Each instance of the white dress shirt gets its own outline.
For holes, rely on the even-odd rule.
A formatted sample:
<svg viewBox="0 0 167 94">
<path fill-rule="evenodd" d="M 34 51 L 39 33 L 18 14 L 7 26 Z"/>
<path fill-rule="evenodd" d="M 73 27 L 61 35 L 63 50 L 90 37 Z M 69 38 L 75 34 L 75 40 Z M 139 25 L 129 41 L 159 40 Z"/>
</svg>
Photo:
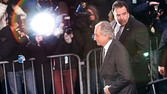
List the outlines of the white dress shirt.
<svg viewBox="0 0 167 94">
<path fill-rule="evenodd" d="M 112 43 L 112 39 L 111 41 L 110 39 L 104 47 L 105 51 L 104 56 L 104 58 L 106 54 L 111 43 Z"/>
</svg>

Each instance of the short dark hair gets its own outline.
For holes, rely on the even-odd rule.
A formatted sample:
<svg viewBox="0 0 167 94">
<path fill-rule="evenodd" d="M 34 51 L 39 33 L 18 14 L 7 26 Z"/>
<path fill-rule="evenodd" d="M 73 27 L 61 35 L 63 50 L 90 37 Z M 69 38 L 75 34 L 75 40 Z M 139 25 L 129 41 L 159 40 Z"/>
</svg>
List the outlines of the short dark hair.
<svg viewBox="0 0 167 94">
<path fill-rule="evenodd" d="M 122 8 L 124 5 L 129 13 L 129 11 L 128 6 L 126 2 L 122 0 L 118 0 L 116 1 L 112 4 L 112 12 L 114 12 L 114 9 L 117 7 Z"/>
</svg>

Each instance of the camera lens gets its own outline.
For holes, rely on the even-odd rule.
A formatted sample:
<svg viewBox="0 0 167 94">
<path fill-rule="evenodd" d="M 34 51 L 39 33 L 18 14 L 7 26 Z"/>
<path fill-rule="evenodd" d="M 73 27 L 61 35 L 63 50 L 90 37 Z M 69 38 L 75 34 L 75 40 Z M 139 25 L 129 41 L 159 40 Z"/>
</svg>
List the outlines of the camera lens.
<svg viewBox="0 0 167 94">
<path fill-rule="evenodd" d="M 72 29 L 70 28 L 66 28 L 65 33 L 70 34 L 72 33 Z"/>
</svg>

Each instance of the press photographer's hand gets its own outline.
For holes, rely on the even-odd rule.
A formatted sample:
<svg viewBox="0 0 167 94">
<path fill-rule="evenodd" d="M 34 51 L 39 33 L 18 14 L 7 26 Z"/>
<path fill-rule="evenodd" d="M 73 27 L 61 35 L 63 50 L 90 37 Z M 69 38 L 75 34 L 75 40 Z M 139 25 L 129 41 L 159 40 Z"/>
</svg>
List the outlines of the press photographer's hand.
<svg viewBox="0 0 167 94">
<path fill-rule="evenodd" d="M 149 1 L 149 6 L 155 6 L 159 5 L 159 2 L 151 1 L 150 3 Z"/>
<path fill-rule="evenodd" d="M 72 33 L 70 34 L 64 33 L 64 39 L 66 42 L 66 43 L 70 44 L 72 42 L 73 34 Z"/>
<path fill-rule="evenodd" d="M 160 74 L 164 77 L 165 75 L 165 67 L 161 66 L 158 66 L 158 70 Z"/>
</svg>

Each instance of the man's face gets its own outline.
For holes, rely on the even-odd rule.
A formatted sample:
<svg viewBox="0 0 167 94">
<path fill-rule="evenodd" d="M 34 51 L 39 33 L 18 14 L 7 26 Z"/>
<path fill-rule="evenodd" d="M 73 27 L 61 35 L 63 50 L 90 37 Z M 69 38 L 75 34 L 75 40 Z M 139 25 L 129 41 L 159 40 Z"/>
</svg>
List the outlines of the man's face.
<svg viewBox="0 0 167 94">
<path fill-rule="evenodd" d="M 102 27 L 98 26 L 95 28 L 94 35 L 94 39 L 96 42 L 98 46 L 106 46 L 104 45 L 108 42 L 108 38 L 104 35 L 102 35 L 101 28 Z"/>
<path fill-rule="evenodd" d="M 115 20 L 122 26 L 125 26 L 128 21 L 129 17 L 129 14 L 125 6 L 121 7 L 122 8 L 117 7 L 115 8 L 113 13 L 114 15 Z"/>
</svg>

